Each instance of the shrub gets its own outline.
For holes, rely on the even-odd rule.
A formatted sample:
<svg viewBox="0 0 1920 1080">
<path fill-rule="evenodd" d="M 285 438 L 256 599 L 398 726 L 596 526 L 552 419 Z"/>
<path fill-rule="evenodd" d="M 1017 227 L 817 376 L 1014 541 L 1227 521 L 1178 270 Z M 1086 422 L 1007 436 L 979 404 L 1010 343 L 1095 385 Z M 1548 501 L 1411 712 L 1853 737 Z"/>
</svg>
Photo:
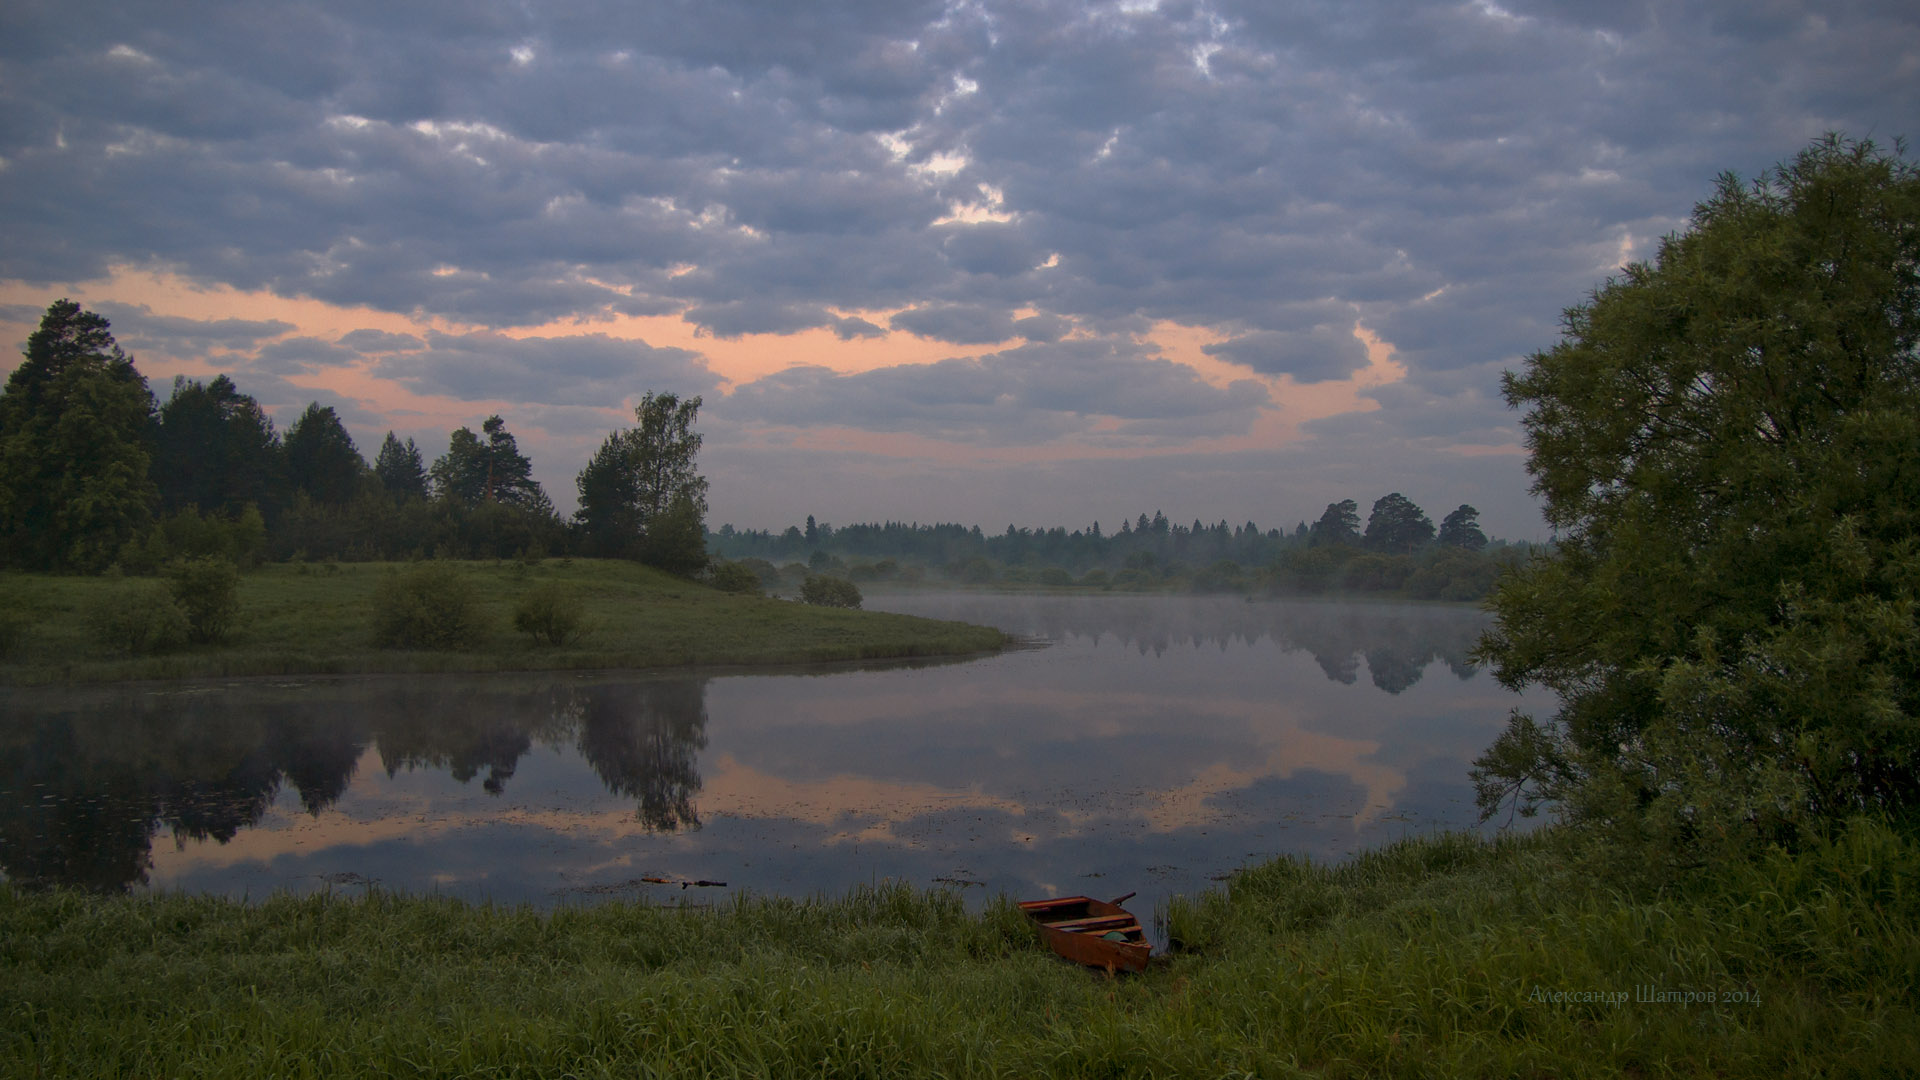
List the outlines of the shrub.
<svg viewBox="0 0 1920 1080">
<path fill-rule="evenodd" d="M 1191 580 L 1191 589 L 1196 592 L 1232 592 L 1242 590 L 1245 586 L 1242 568 L 1232 560 L 1218 560 L 1214 564 L 1195 573 Z"/>
<path fill-rule="evenodd" d="M 827 606 L 859 609 L 864 601 L 858 586 L 846 579 L 827 576 L 809 576 L 801 586 L 800 597 L 804 603 Z"/>
<path fill-rule="evenodd" d="M 1083 586 L 1098 588 L 1106 587 L 1109 583 L 1109 575 L 1104 569 L 1095 568 L 1088 571 L 1080 580 L 1079 584 Z"/>
<path fill-rule="evenodd" d="M 737 564 L 752 571 L 759 579 L 762 589 L 770 589 L 777 588 L 781 579 L 781 570 L 772 563 L 764 559 L 750 557 L 739 560 Z"/>
<path fill-rule="evenodd" d="M 377 588 L 374 596 L 376 643 L 387 648 L 456 649 L 472 646 L 483 634 L 473 586 L 453 565 L 437 560 L 424 562 L 387 575 Z"/>
<path fill-rule="evenodd" d="M 957 561 L 948 567 L 948 576 L 967 584 L 983 584 L 991 582 L 994 577 L 994 569 L 992 563 L 983 556 L 975 556 L 963 561 Z"/>
<path fill-rule="evenodd" d="M 167 587 L 156 581 L 142 580 L 122 582 L 98 595 L 84 612 L 84 622 L 91 638 L 102 647 L 133 656 L 169 651 L 186 643 L 190 633 L 188 616 L 175 601 Z"/>
<path fill-rule="evenodd" d="M 1040 583 L 1050 587 L 1066 587 L 1072 585 L 1072 578 L 1070 573 L 1065 569 L 1055 566 L 1048 566 L 1040 572 Z"/>
<path fill-rule="evenodd" d="M 172 597 L 186 616 L 191 640 L 204 644 L 226 640 L 239 611 L 238 570 L 232 561 L 217 556 L 177 560 L 168 569 L 168 584 Z"/>
<path fill-rule="evenodd" d="M 715 565 L 711 572 L 711 585 L 722 592 L 742 594 L 759 595 L 762 590 L 761 576 L 753 569 L 741 563 L 731 562 L 722 562 Z"/>
<path fill-rule="evenodd" d="M 516 607 L 513 620 L 516 629 L 531 636 L 538 642 L 555 646 L 562 646 L 583 636 L 585 632 L 584 606 L 577 590 L 554 582 L 547 582 L 534 587 L 522 595 Z"/>
</svg>

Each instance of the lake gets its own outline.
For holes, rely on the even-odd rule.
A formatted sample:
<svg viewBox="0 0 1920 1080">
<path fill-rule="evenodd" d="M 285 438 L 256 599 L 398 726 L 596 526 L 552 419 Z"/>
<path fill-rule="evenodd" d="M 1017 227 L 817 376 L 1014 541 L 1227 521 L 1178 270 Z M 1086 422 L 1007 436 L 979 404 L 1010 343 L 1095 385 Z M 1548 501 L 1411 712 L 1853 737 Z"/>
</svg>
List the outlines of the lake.
<svg viewBox="0 0 1920 1080">
<path fill-rule="evenodd" d="M 1286 852 L 1330 860 L 1394 837 L 1475 823 L 1468 768 L 1516 707 L 1549 708 L 1505 691 L 1466 658 L 1488 617 L 1465 607 L 1156 596 L 874 593 L 867 607 L 990 624 L 1045 643 L 965 662 L 699 674 L 680 672 L 240 680 L 183 685 L 0 691 L 0 867 L 11 881 L 264 897 L 277 890 L 380 888 L 549 905 L 619 897 L 710 902 L 741 891 L 802 896 L 888 879 L 964 889 L 970 897 L 1137 893 L 1142 915 L 1172 894 L 1199 892 L 1236 867 Z"/>
</svg>

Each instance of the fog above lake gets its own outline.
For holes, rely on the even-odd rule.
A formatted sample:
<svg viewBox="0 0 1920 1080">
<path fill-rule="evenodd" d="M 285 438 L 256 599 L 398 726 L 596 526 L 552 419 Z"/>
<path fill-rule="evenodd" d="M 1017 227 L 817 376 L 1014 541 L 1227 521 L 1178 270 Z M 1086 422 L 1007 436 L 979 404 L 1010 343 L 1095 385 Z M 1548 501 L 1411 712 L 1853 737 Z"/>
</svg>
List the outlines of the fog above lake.
<svg viewBox="0 0 1920 1080">
<path fill-rule="evenodd" d="M 1143 905 L 1200 888 L 1238 865 L 1285 851 L 1333 859 L 1380 839 L 1474 822 L 1467 767 L 1521 702 L 1466 660 L 1486 616 L 1459 607 L 1186 599 L 1173 597 L 878 594 L 868 607 L 987 623 L 1049 643 L 965 662 L 750 674 L 620 673 L 258 680 L 220 684 L 11 691 L 0 702 L 0 867 L 15 882 L 243 894 L 370 886 L 546 905 L 611 896 L 711 899 L 738 890 L 805 896 L 886 878 L 1017 895 L 1141 892 Z M 728 881 L 727 890 L 686 890 L 646 879 Z"/>
</svg>

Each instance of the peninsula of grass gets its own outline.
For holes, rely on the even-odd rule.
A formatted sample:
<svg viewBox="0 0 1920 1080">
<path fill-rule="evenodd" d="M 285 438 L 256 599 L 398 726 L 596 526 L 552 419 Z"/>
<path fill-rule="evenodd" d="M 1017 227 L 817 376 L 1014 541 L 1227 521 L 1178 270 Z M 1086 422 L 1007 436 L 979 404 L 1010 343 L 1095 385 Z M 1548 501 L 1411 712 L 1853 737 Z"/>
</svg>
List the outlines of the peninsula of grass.
<svg viewBox="0 0 1920 1080">
<path fill-rule="evenodd" d="M 0 574 L 0 602 L 12 624 L 10 645 L 0 663 L 0 683 L 19 685 L 266 675 L 465 672 L 790 664 L 966 655 L 999 649 L 1009 640 L 1000 631 L 980 626 L 885 613 L 805 605 L 780 599 L 726 593 L 628 561 L 564 560 L 451 563 L 474 597 L 474 637 L 457 648 L 393 648 L 380 645 L 376 631 L 376 591 L 403 563 L 270 564 L 240 576 L 238 616 L 223 643 L 189 644 L 148 655 L 128 655 L 98 640 L 86 617 L 135 583 L 128 578 Z M 515 630 L 515 608 L 530 591 L 553 587 L 578 600 L 583 633 L 559 645 Z"/>
<path fill-rule="evenodd" d="M 540 911 L 389 894 L 278 896 L 256 904 L 187 896 L 115 897 L 0 889 L 0 1074 L 26 1076 L 815 1076 L 1084 1077 L 1173 1076 L 1877 1077 L 1907 1074 L 1919 1059 L 1920 847 L 1910 830 L 1863 822 L 1804 852 L 1693 872 L 1661 887 L 1630 888 L 1589 872 L 1552 830 L 1497 842 L 1457 835 L 1407 840 L 1330 868 L 1285 859 L 1240 872 L 1224 887 L 1163 913 L 1184 947 L 1137 977 L 1112 978 L 1053 958 L 1007 899 L 970 915 L 955 894 L 884 885 L 826 901 L 743 898 L 711 910 L 614 904 Z"/>
</svg>

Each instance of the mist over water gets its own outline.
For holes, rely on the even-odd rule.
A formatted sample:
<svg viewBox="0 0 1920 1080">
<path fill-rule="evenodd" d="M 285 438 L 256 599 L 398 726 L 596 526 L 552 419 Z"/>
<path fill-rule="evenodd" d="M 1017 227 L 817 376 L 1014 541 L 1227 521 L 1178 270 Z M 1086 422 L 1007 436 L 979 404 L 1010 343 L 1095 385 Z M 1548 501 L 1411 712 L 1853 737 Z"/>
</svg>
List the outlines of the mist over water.
<svg viewBox="0 0 1920 1080">
<path fill-rule="evenodd" d="M 1329 859 L 1395 836 L 1474 823 L 1466 769 L 1520 703 L 1466 660 L 1486 616 L 1460 607 L 1136 597 L 898 594 L 869 596 L 867 607 L 985 623 L 1048 643 L 970 662 L 708 676 L 686 672 L 285 680 L 8 692 L 0 704 L 0 862 L 11 881 L 118 890 L 168 889 L 257 897 L 279 890 L 385 888 L 548 905 L 614 896 L 712 900 L 740 890 L 801 896 L 889 878 L 966 889 L 969 896 L 1139 892 L 1142 914 L 1173 893 L 1198 891 L 1232 868 L 1285 851 Z M 727 888 L 680 888 L 702 878 Z"/>
</svg>

